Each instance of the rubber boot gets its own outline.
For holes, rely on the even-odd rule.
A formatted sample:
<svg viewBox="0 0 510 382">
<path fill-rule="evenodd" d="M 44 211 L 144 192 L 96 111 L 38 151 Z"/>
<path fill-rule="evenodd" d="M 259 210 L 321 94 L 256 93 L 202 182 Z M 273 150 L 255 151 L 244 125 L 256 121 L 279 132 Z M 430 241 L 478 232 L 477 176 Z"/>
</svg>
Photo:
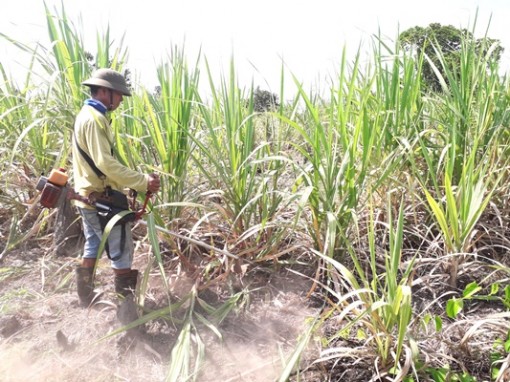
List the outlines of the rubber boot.
<svg viewBox="0 0 510 382">
<path fill-rule="evenodd" d="M 93 282 L 93 272 L 94 268 L 78 267 L 77 266 L 76 271 L 77 292 L 82 306 L 88 307 L 92 301 L 95 295 L 93 289 L 94 289 Z"/>
<path fill-rule="evenodd" d="M 117 312 L 117 318 L 124 326 L 138 319 L 137 307 L 134 301 L 134 293 L 136 288 L 138 275 L 138 270 L 132 270 L 128 273 L 119 275 L 115 275 L 115 290 L 121 300 Z"/>
</svg>

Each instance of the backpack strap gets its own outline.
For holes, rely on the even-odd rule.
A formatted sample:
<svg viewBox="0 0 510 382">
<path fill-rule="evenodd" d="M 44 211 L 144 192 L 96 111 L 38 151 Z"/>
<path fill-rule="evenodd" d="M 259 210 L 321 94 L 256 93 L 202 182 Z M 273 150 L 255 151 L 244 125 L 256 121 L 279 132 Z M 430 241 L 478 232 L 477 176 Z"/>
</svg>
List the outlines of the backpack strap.
<svg viewBox="0 0 510 382">
<path fill-rule="evenodd" d="M 98 169 L 91 157 L 80 147 L 77 141 L 75 131 L 73 131 L 73 140 L 79 152 L 98 177 L 102 180 L 106 179 L 106 175 Z M 126 239 L 126 223 L 121 223 L 121 238 L 120 245 L 121 251 L 124 251 Z M 118 259 L 112 259 L 110 255 L 109 244 L 108 246 L 108 239 L 105 244 L 105 249 L 107 253 L 108 258 L 113 261 Z M 99 219 L 102 231 L 104 232 L 107 222 L 105 222 L 101 219 Z M 112 156 L 113 154 L 113 148 L 112 150 Z"/>
<path fill-rule="evenodd" d="M 106 178 L 106 175 L 98 169 L 94 162 L 90 157 L 79 145 L 77 141 L 75 132 L 73 130 L 73 140 L 79 152 L 98 177 L 103 180 Z"/>
</svg>

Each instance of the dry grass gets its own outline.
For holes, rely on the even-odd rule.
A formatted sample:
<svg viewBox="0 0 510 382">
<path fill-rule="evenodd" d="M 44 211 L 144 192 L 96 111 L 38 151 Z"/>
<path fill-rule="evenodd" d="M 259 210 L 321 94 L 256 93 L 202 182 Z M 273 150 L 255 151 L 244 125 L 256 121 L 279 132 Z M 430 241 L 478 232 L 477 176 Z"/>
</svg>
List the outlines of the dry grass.
<svg viewBox="0 0 510 382">
<path fill-rule="evenodd" d="M 145 324 L 146 332 L 132 340 L 126 333 L 99 340 L 120 327 L 116 318 L 116 299 L 113 292 L 113 277 L 106 259 L 101 260 L 96 281 L 103 293 L 99 302 L 88 310 L 78 306 L 73 276 L 76 259 L 52 256 L 51 240 L 46 247 L 40 247 L 38 243 L 31 248 L 26 245 L 8 254 L 3 261 L 0 288 L 1 333 L 0 342 L 0 373 L 2 381 L 104 381 L 108 380 L 129 381 L 152 381 L 165 379 L 171 350 L 179 331 L 179 312 L 174 319 L 158 319 Z M 205 327 L 200 326 L 200 335 L 207 346 L 208 356 L 201 372 L 200 381 L 270 381 L 277 377 L 283 366 L 282 358 L 291 351 L 308 317 L 315 315 L 317 310 L 308 305 L 305 295 L 310 282 L 282 269 L 279 273 L 272 270 L 253 272 L 253 276 L 247 275 L 244 281 L 246 289 L 253 290 L 245 308 L 230 316 L 220 325 L 221 339 Z M 174 261 L 168 261 L 168 279 L 173 302 L 184 298 L 195 284 Z M 146 307 L 153 310 L 164 301 L 166 293 L 158 271 L 152 271 L 146 295 Z M 143 271 L 147 266 L 149 257 L 148 245 L 138 242 L 135 266 Z M 214 292 L 202 294 L 202 299 L 212 295 L 218 297 L 216 288 Z"/>
</svg>

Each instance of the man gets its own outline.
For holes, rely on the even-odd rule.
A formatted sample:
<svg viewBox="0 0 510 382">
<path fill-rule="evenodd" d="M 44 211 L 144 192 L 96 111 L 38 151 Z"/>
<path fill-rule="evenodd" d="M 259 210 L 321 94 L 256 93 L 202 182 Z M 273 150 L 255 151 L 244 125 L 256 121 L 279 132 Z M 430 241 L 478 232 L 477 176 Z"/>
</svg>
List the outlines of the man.
<svg viewBox="0 0 510 382">
<path fill-rule="evenodd" d="M 125 96 L 131 96 L 123 75 L 111 69 L 98 69 L 82 84 L 90 88 L 91 98 L 87 100 L 76 118 L 74 129 L 74 140 L 72 150 L 75 188 L 78 193 L 92 201 L 103 196 L 106 190 L 121 191 L 125 188 L 154 193 L 159 191 L 160 181 L 156 174 L 142 174 L 123 165 L 115 158 L 113 150 L 113 135 L 107 113 L 117 109 Z M 125 324 L 137 318 L 134 301 L 134 292 L 137 282 L 138 270 L 131 269 L 134 249 L 131 233 L 131 222 L 113 227 L 108 238 L 107 249 L 114 275 L 115 289 L 122 302 L 117 313 L 120 320 Z M 78 295 L 82 306 L 89 306 L 94 297 L 93 274 L 98 250 L 103 233 L 104 222 L 100 222 L 96 209 L 85 203 L 76 200 L 76 205 L 82 217 L 85 243 L 81 266 L 76 269 Z"/>
</svg>

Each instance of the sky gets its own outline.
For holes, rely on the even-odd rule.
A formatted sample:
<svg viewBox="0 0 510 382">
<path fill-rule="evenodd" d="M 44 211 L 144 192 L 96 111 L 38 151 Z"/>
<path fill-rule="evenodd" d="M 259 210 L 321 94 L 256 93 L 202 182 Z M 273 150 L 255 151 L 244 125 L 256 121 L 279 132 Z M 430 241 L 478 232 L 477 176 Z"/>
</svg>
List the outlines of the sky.
<svg viewBox="0 0 510 382">
<path fill-rule="evenodd" d="M 91 0 L 83 1 L 68 0 L 64 3 L 68 18 L 82 29 L 87 51 L 94 51 L 96 35 L 110 27 L 110 35 L 119 41 L 124 35 L 124 44 L 129 50 L 129 66 L 142 84 L 150 88 L 156 85 L 156 65 L 167 57 L 173 46 L 184 47 L 188 63 L 193 65 L 200 50 L 207 59 L 214 75 L 219 77 L 227 73 L 230 60 L 234 58 L 240 86 L 248 87 L 252 84 L 279 94 L 282 66 L 284 62 L 286 84 L 292 83 L 290 74 L 294 75 L 307 87 L 325 83 L 338 67 L 345 47 L 349 57 L 358 51 L 370 51 L 374 35 L 380 34 L 389 41 L 394 41 L 399 32 L 415 26 L 426 26 L 433 22 L 474 30 L 476 38 L 486 35 L 499 40 L 506 49 L 502 58 L 503 67 L 510 67 L 510 34 L 508 28 L 510 17 L 510 0 L 356 0 L 352 1 L 334 0 L 153 0 L 138 1 L 126 0 Z M 37 42 L 48 43 L 43 0 L 17 0 L 3 3 L 0 15 L 0 32 L 30 45 Z M 0 62 L 13 73 L 24 72 L 28 59 L 0 39 Z M 61 9 L 62 0 L 45 0 L 50 9 Z"/>
</svg>

